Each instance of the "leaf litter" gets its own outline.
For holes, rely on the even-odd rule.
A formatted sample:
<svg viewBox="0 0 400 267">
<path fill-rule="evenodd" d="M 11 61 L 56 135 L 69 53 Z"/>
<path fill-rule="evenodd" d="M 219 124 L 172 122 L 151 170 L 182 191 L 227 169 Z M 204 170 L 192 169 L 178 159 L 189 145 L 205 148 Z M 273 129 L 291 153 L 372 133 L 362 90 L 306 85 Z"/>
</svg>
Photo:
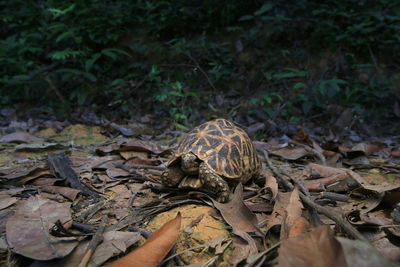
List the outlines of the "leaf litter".
<svg viewBox="0 0 400 267">
<path fill-rule="evenodd" d="M 222 204 L 207 198 L 203 194 L 181 189 L 167 189 L 160 184 L 159 178 L 172 149 L 176 147 L 177 133 L 168 130 L 158 135 L 149 127 L 141 131 L 145 124 L 98 126 L 55 124 L 58 128 L 47 128 L 36 133 L 16 132 L 0 137 L 3 155 L 0 160 L 0 179 L 1 183 L 0 212 L 4 215 L 2 233 L 6 235 L 8 249 L 0 248 L 0 254 L 16 257 L 23 254 L 28 260 L 55 263 L 59 266 L 82 262 L 89 242 L 102 224 L 104 216 L 108 218 L 104 233 L 92 253 L 87 266 L 97 266 L 139 253 L 143 254 L 133 258 L 148 257 L 156 250 L 158 256 L 151 267 L 167 259 L 171 265 L 208 264 L 250 266 L 265 264 L 277 264 L 281 266 L 372 266 L 378 262 L 384 267 L 400 261 L 399 236 L 400 210 L 397 206 L 400 200 L 399 144 L 396 140 L 380 139 L 356 142 L 357 138 L 347 139 L 340 125 L 348 123 L 340 118 L 333 122 L 328 136 L 311 135 L 304 126 L 292 138 L 269 138 L 266 142 L 254 141 L 262 158 L 264 150 L 271 154 L 272 170 L 267 163 L 259 177 L 251 183 L 236 188 L 230 202 Z M 66 152 L 59 163 L 48 162 L 61 152 Z M 143 237 L 144 229 L 154 232 L 153 238 Z M 177 224 L 177 213 L 181 214 L 181 226 Z M 265 129 L 259 124 L 249 130 Z M 56 227 L 58 220 L 64 231 Z M 357 236 L 362 236 L 361 240 L 351 240 Z M 120 133 L 126 137 L 115 136 Z"/>
</svg>

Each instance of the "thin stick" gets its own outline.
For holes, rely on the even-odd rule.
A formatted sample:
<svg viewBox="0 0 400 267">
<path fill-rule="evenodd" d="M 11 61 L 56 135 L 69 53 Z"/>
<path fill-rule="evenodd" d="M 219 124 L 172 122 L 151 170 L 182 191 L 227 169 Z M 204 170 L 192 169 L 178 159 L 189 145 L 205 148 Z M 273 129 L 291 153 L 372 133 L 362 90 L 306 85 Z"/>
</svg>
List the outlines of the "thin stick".
<svg viewBox="0 0 400 267">
<path fill-rule="evenodd" d="M 91 240 L 87 248 L 87 250 L 81 261 L 78 266 L 79 267 L 86 267 L 89 262 L 90 259 L 98 245 L 102 240 L 103 233 L 108 220 L 107 214 L 102 217 L 102 219 L 97 231 Z"/>
</svg>

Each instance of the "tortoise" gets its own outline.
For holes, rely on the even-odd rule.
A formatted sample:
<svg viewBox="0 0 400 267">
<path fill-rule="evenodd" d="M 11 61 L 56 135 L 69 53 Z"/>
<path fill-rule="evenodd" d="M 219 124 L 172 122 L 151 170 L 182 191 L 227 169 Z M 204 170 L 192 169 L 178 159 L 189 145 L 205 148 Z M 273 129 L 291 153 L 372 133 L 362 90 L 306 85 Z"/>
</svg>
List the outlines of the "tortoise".
<svg viewBox="0 0 400 267">
<path fill-rule="evenodd" d="M 165 185 L 171 187 L 187 187 L 195 189 L 203 189 L 207 192 L 213 193 L 219 202 L 225 202 L 229 200 L 230 190 L 230 185 L 247 182 L 250 178 L 258 173 L 261 166 L 261 163 L 255 148 L 246 132 L 229 121 L 224 119 L 215 119 L 202 124 L 196 127 L 182 138 L 175 154 L 167 163 L 167 167 L 163 172 L 161 176 L 161 182 Z"/>
</svg>

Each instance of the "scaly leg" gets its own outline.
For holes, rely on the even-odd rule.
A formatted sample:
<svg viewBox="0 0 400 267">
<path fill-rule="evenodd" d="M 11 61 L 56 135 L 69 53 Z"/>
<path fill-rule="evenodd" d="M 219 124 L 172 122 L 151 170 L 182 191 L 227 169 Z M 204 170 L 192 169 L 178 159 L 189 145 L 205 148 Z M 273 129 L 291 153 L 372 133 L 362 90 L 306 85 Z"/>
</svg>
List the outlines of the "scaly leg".
<svg viewBox="0 0 400 267">
<path fill-rule="evenodd" d="M 161 175 L 161 180 L 162 184 L 163 184 L 170 187 L 177 187 L 185 175 L 182 171 L 179 166 L 173 166 L 166 169 L 165 169 Z"/>
<path fill-rule="evenodd" d="M 199 177 L 201 180 L 206 191 L 210 191 L 211 192 L 217 197 L 217 201 L 223 203 L 228 201 L 229 200 L 230 190 L 228 183 L 222 178 L 207 167 L 207 165 L 203 162 L 202 162 L 199 167 Z"/>
</svg>

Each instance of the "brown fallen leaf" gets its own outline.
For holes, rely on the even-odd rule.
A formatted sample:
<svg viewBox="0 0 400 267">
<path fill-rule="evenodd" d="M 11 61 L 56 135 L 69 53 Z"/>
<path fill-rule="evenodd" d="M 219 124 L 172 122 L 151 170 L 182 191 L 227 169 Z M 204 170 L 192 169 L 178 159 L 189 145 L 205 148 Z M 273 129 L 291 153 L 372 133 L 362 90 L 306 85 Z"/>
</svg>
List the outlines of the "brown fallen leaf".
<svg viewBox="0 0 400 267">
<path fill-rule="evenodd" d="M 282 157 L 282 158 L 290 160 L 296 160 L 309 154 L 303 147 L 285 147 L 279 149 L 270 151 L 271 154 Z"/>
<path fill-rule="evenodd" d="M 317 173 L 322 177 L 341 176 L 343 176 L 345 179 L 348 175 L 346 172 L 346 170 L 339 168 L 329 167 L 318 164 L 312 163 L 308 164 L 308 165 L 311 169 Z"/>
<path fill-rule="evenodd" d="M 234 252 L 232 257 L 230 260 L 232 264 L 236 264 L 243 260 L 244 259 L 252 255 L 257 254 L 258 251 L 256 243 L 254 239 L 247 233 L 246 232 L 235 229 L 234 228 L 233 233 L 236 235 L 234 241 Z"/>
<path fill-rule="evenodd" d="M 362 177 L 362 176 L 355 172 L 350 170 L 347 170 L 347 174 L 356 181 L 364 188 L 368 190 L 374 191 L 378 193 L 381 193 L 398 189 L 400 188 L 400 184 L 390 184 L 386 183 L 374 185 L 370 184 L 367 180 Z"/>
<path fill-rule="evenodd" d="M 281 238 L 291 237 L 289 235 L 290 231 L 293 236 L 294 234 L 295 230 L 291 230 L 297 220 L 302 217 L 302 209 L 304 208 L 300 199 L 299 195 L 299 191 L 297 187 L 292 191 L 289 201 L 289 203 L 286 208 L 286 217 L 283 226 L 283 235 Z"/>
<path fill-rule="evenodd" d="M 15 146 L 14 150 L 17 152 L 42 152 L 46 151 L 63 149 L 66 147 L 63 145 L 58 143 L 42 142 L 40 143 L 20 144 L 16 146 Z"/>
<path fill-rule="evenodd" d="M 225 221 L 234 229 L 236 229 L 239 231 L 250 232 L 254 232 L 257 230 L 258 222 L 256 215 L 247 207 L 243 201 L 243 197 L 242 196 L 243 192 L 243 188 L 241 183 L 235 188 L 235 190 L 232 199 L 227 203 L 220 203 L 212 199 L 214 205 L 220 212 Z"/>
<path fill-rule="evenodd" d="M 347 261 L 348 266 L 354 266 L 373 267 L 377 266 L 384 267 L 394 267 L 396 266 L 384 257 L 373 247 L 369 243 L 358 240 L 352 240 L 344 238 L 338 237 L 336 238 L 340 243 L 342 247 L 345 257 L 346 263 Z"/>
<path fill-rule="evenodd" d="M 147 240 L 144 245 L 125 256 L 107 266 L 112 267 L 137 267 L 135 266 L 144 267 L 154 267 L 158 265 L 164 258 L 171 249 L 175 243 L 180 233 L 181 221 L 181 214 L 178 212 L 177 216 L 173 219 L 166 223 Z"/>
<path fill-rule="evenodd" d="M 347 266 L 343 250 L 339 242 L 335 238 L 329 226 L 324 225 L 316 228 L 311 232 L 288 239 L 283 241 L 279 250 L 278 263 L 278 267 L 321 267 L 319 266 L 330 267 Z"/>
<path fill-rule="evenodd" d="M 156 166 L 160 165 L 162 163 L 160 160 L 156 159 L 152 159 L 136 157 L 135 158 L 131 158 L 125 162 L 124 166 L 130 166 L 143 165 Z"/>
<path fill-rule="evenodd" d="M 63 224 L 71 220 L 70 203 L 59 203 L 42 197 L 38 195 L 31 197 L 20 205 L 13 216 L 9 217 L 6 224 L 6 234 L 8 243 L 12 251 L 32 259 L 43 260 L 49 260 L 55 258 L 60 258 L 66 256 L 75 248 L 78 243 L 74 238 L 58 238 L 50 235 L 49 231 L 58 219 Z"/>
<path fill-rule="evenodd" d="M 275 199 L 278 193 L 278 184 L 275 177 L 273 175 L 271 170 L 267 169 L 262 169 L 261 174 L 261 175 L 265 177 L 265 187 L 270 189 L 272 194 L 271 202 Z"/>
<path fill-rule="evenodd" d="M 339 146 L 339 151 L 343 152 L 344 153 L 352 153 L 356 154 L 357 152 L 365 155 L 369 155 L 373 154 L 377 152 L 381 149 L 383 148 L 384 144 L 380 143 L 359 143 L 350 148 L 348 147 Z"/>
<path fill-rule="evenodd" d="M 340 174 L 336 175 L 335 175 L 328 177 L 311 180 L 306 180 L 304 181 L 304 185 L 308 190 L 313 191 L 325 191 L 326 187 L 330 185 L 345 179 L 348 177 Z"/>
<path fill-rule="evenodd" d="M 103 240 L 101 244 L 96 248 L 89 262 L 88 267 L 93 267 L 101 265 L 111 258 L 125 252 L 127 248 L 128 248 L 136 243 L 140 240 L 141 236 L 138 232 L 109 231 L 104 233 L 103 234 Z M 81 253 L 84 254 L 85 252 Z"/>
<path fill-rule="evenodd" d="M 78 194 L 79 193 L 82 191 L 80 190 L 68 187 L 59 186 L 47 185 L 46 185 L 41 187 L 43 191 L 50 193 L 56 193 L 60 194 L 65 197 L 72 201 L 74 201 Z"/>
<path fill-rule="evenodd" d="M 139 140 L 135 141 L 130 141 L 121 144 L 119 151 L 139 151 L 150 152 L 154 154 L 166 156 L 171 154 L 170 150 L 164 148 L 156 143 L 149 141 L 144 141 Z"/>
<path fill-rule="evenodd" d="M 0 142 L 11 143 L 11 142 L 16 143 L 28 143 L 41 142 L 44 140 L 30 134 L 26 132 L 15 132 L 4 136 L 0 138 Z"/>
<path fill-rule="evenodd" d="M 288 232 L 288 238 L 294 237 L 305 232 L 309 227 L 310 225 L 308 221 L 303 217 L 298 217 L 293 223 Z"/>
<path fill-rule="evenodd" d="M 18 201 L 19 200 L 15 197 L 13 197 L 7 196 L 9 197 L 0 198 L 0 210 L 8 207 L 12 205 Z"/>
<path fill-rule="evenodd" d="M 143 151 L 123 151 L 121 152 L 120 153 L 121 157 L 125 159 L 126 160 L 133 158 L 140 158 L 147 159 L 149 155 L 149 152 Z"/>
<path fill-rule="evenodd" d="M 273 210 L 271 214 L 267 216 L 266 223 L 267 221 L 265 232 L 267 232 L 273 227 L 279 225 L 281 225 L 286 215 L 285 216 L 285 211 L 287 206 L 289 202 L 290 194 L 292 193 L 288 192 L 286 193 L 282 192 L 278 192 L 278 194 L 275 200 L 275 202 Z"/>
</svg>

